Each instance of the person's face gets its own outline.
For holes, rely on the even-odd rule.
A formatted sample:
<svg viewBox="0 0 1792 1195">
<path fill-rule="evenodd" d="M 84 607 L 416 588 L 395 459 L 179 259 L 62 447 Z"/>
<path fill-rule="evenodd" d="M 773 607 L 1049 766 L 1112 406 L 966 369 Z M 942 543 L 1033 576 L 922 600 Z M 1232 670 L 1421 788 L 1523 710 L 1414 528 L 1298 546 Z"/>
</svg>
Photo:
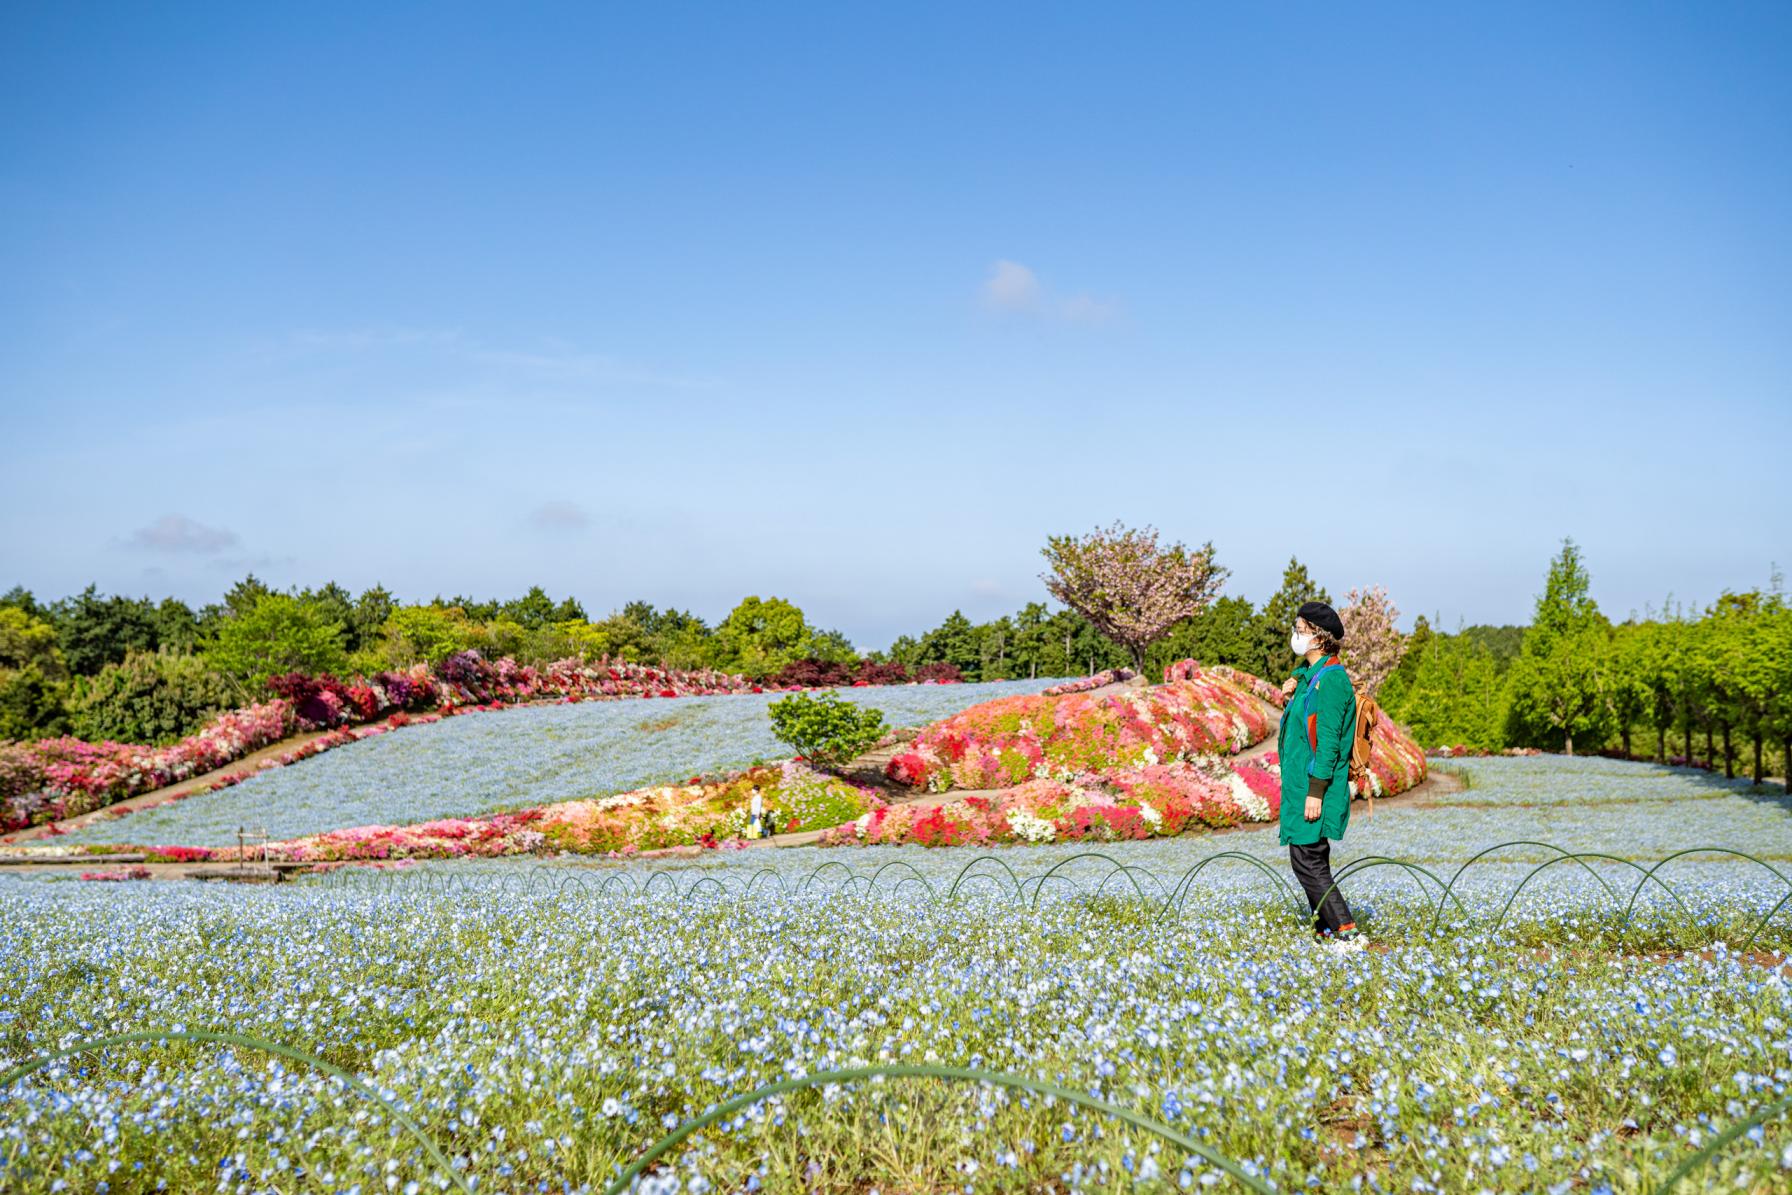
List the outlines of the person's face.
<svg viewBox="0 0 1792 1195">
<path fill-rule="evenodd" d="M 1311 635 L 1315 634 L 1315 629 L 1304 618 L 1297 616 L 1293 625 L 1293 630 L 1296 634 Z"/>
</svg>

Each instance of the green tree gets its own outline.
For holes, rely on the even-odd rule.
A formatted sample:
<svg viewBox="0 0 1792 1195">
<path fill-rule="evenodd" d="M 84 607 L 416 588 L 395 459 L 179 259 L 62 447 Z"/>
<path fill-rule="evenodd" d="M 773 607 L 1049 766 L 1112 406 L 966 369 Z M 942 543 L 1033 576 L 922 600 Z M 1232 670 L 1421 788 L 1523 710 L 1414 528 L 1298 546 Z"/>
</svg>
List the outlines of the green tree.
<svg viewBox="0 0 1792 1195">
<path fill-rule="evenodd" d="M 479 629 L 458 606 L 403 606 L 393 611 L 384 624 L 384 653 L 389 663 L 400 666 L 423 662 L 433 665 L 454 654 L 475 646 L 479 638 Z"/>
<path fill-rule="evenodd" d="M 196 649 L 202 637 L 200 622 L 196 613 L 184 602 L 172 597 L 166 597 L 156 606 L 154 616 L 155 637 L 157 649 L 168 649 L 189 653 Z"/>
<path fill-rule="evenodd" d="M 1544 593 L 1537 599 L 1530 628 L 1526 635 L 1527 642 L 1536 640 L 1539 651 L 1547 652 L 1553 639 L 1572 637 L 1604 622 L 1590 594 L 1590 577 L 1579 548 L 1568 536 L 1547 572 Z"/>
<path fill-rule="evenodd" d="M 539 629 L 555 621 L 556 605 L 540 585 L 531 587 L 523 597 L 507 603 L 502 608 L 502 616 L 529 629 Z"/>
<path fill-rule="evenodd" d="M 1678 714 L 1676 700 L 1679 684 L 1681 626 L 1678 621 L 1647 621 L 1632 629 L 1634 658 L 1631 667 L 1646 690 L 1643 718 L 1656 735 L 1655 758 L 1659 763 L 1667 760 L 1667 736 L 1677 724 Z"/>
<path fill-rule="evenodd" d="M 1192 658 L 1205 665 L 1225 664 L 1255 672 L 1261 667 L 1258 633 L 1257 613 L 1249 599 L 1228 596 L 1217 598 L 1204 612 L 1178 623 L 1147 655 L 1147 677 L 1160 680 L 1165 666 L 1178 660 Z"/>
<path fill-rule="evenodd" d="M 1758 785 L 1765 781 L 1763 742 L 1777 731 L 1776 705 L 1784 666 L 1782 657 L 1787 645 L 1780 641 L 1779 629 L 1783 603 L 1777 594 L 1754 591 L 1742 594 L 1724 593 L 1711 609 L 1709 646 L 1712 656 L 1712 686 L 1721 711 L 1726 775 L 1733 775 L 1731 727 L 1741 728 L 1753 746 L 1753 782 Z"/>
<path fill-rule="evenodd" d="M 348 620 L 346 635 L 351 651 L 365 650 L 381 642 L 385 624 L 397 608 L 397 604 L 390 593 L 380 584 L 363 591 L 355 601 Z"/>
<path fill-rule="evenodd" d="M 756 595 L 744 598 L 730 613 L 716 631 L 719 667 L 756 677 L 762 677 L 776 672 L 791 662 L 811 656 L 813 633 L 799 607 L 778 597 L 762 599 Z"/>
<path fill-rule="evenodd" d="M 1427 629 L 1426 641 L 1401 664 L 1404 669 L 1410 661 L 1410 670 L 1398 672 L 1383 686 L 1381 702 L 1393 718 L 1407 727 L 1422 745 L 1430 747 L 1463 745 L 1492 750 L 1504 745 L 1504 687 L 1494 656 L 1477 641 L 1459 634 L 1436 634 Z"/>
<path fill-rule="evenodd" d="M 59 680 L 67 675 L 58 643 L 57 631 L 49 623 L 28 613 L 21 606 L 0 605 L 0 671 L 15 671 L 36 665 L 49 679 Z"/>
<path fill-rule="evenodd" d="M 60 649 L 70 671 L 79 675 L 92 675 L 109 663 L 120 662 L 130 650 L 153 650 L 157 645 L 156 609 L 148 599 L 132 599 L 117 595 L 100 595 L 95 585 L 89 585 L 81 594 L 61 600 L 51 608 L 52 622 L 56 628 Z"/>
<path fill-rule="evenodd" d="M 844 700 L 836 692 L 828 691 L 815 695 L 798 693 L 770 704 L 768 710 L 775 736 L 816 767 L 836 770 L 870 748 L 886 730 L 881 710 L 860 707 Z"/>
<path fill-rule="evenodd" d="M 1609 628 L 1589 594 L 1590 580 L 1578 548 L 1570 537 L 1549 567 L 1544 591 L 1537 599 L 1532 623 L 1509 675 L 1512 714 L 1519 733 L 1528 738 L 1544 736 L 1560 739 L 1567 754 L 1573 754 L 1575 735 L 1601 740 L 1611 721 Z"/>
<path fill-rule="evenodd" d="M 825 661 L 847 664 L 855 663 L 859 658 L 859 653 L 850 640 L 839 630 L 816 631 L 812 638 L 812 653 L 815 658 Z"/>
<path fill-rule="evenodd" d="M 1379 699 L 1384 708 L 1393 709 L 1398 696 L 1410 687 L 1423 659 L 1424 653 L 1435 637 L 1430 621 L 1424 614 L 1416 616 L 1413 630 L 1408 636 L 1406 653 L 1384 687 Z"/>
<path fill-rule="evenodd" d="M 1655 643 L 1654 624 L 1628 622 L 1613 628 L 1607 648 L 1608 684 L 1606 692 L 1611 720 L 1618 730 L 1623 754 L 1628 758 L 1632 753 L 1632 729 L 1637 722 L 1647 720 L 1653 707 L 1655 692 L 1652 682 Z"/>
<path fill-rule="evenodd" d="M 347 660 L 341 624 L 330 620 L 318 606 L 291 594 L 263 594 L 247 611 L 223 620 L 206 655 L 213 668 L 259 690 L 269 677 L 295 671 L 310 674 L 339 673 L 345 670 Z"/>
<path fill-rule="evenodd" d="M 1486 625 L 1470 625 L 1460 629 L 1456 634 L 1475 642 L 1489 651 L 1499 672 L 1503 675 L 1521 652 L 1526 632 L 1526 627 L 1509 625 L 1496 626 Z"/>
<path fill-rule="evenodd" d="M 20 586 L 16 585 L 0 596 L 0 607 L 11 607 L 21 610 L 32 618 L 48 621 L 50 616 L 49 610 L 37 602 L 32 592 Z"/>
<path fill-rule="evenodd" d="M 21 669 L 0 672 L 0 740 L 21 740 L 64 734 L 68 729 L 63 686 L 45 674 L 34 662 Z"/>
<path fill-rule="evenodd" d="M 954 610 L 940 626 L 922 636 L 916 649 L 913 665 L 947 663 L 956 666 L 966 679 L 973 681 L 980 678 L 983 658 L 981 638 L 975 625 L 959 610 Z"/>
</svg>

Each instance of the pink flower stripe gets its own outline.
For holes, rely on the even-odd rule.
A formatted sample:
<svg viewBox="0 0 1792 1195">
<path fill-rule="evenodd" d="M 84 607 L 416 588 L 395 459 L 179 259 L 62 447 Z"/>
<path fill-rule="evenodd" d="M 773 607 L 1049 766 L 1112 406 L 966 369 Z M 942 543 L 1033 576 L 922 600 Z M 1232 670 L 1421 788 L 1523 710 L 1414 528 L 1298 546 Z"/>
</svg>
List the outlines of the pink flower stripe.
<svg viewBox="0 0 1792 1195">
<path fill-rule="evenodd" d="M 267 845 L 270 857 L 305 862 L 333 862 L 424 858 L 492 857 L 543 852 L 609 853 L 623 857 L 644 850 L 681 846 L 720 848 L 738 846 L 749 827 L 752 796 L 759 793 L 768 833 L 821 829 L 885 807 L 877 793 L 819 773 L 793 761 L 777 767 L 758 767 L 715 779 L 694 778 L 689 782 L 469 819 L 447 818 L 406 826 L 373 825 L 340 830 Z M 235 848 L 211 851 L 210 858 L 232 858 Z"/>
</svg>

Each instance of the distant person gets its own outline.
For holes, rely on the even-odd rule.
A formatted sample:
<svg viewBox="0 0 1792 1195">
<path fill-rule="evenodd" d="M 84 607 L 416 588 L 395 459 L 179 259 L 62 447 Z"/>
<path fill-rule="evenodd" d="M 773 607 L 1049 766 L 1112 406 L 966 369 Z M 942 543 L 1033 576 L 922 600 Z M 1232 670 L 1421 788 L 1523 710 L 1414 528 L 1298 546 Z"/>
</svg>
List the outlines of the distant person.
<svg viewBox="0 0 1792 1195">
<path fill-rule="evenodd" d="M 761 839 L 767 836 L 764 814 L 764 799 L 761 790 L 755 786 L 752 792 L 749 806 L 750 822 L 747 836 L 752 839 Z"/>
<path fill-rule="evenodd" d="M 1326 603 L 1308 602 L 1300 607 L 1290 639 L 1291 650 L 1304 661 L 1282 685 L 1288 699 L 1280 724 L 1278 747 L 1281 772 L 1280 842 L 1289 846 L 1291 866 L 1315 915 L 1315 938 L 1338 950 L 1358 950 L 1364 944 L 1341 892 L 1335 887 L 1330 865 L 1330 842 L 1344 837 L 1349 818 L 1349 767 L 1357 710 L 1353 683 L 1338 656 L 1345 629 L 1338 614 Z"/>
</svg>

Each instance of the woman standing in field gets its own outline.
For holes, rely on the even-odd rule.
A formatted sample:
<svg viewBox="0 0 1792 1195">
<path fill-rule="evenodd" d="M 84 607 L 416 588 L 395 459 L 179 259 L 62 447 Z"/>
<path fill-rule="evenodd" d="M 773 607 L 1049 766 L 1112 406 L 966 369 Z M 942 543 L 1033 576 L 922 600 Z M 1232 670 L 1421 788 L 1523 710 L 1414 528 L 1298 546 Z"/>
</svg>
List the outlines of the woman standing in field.
<svg viewBox="0 0 1792 1195">
<path fill-rule="evenodd" d="M 1361 949 L 1363 943 L 1346 902 L 1334 884 L 1330 863 L 1330 841 L 1344 837 L 1349 818 L 1349 767 L 1357 711 L 1353 684 L 1337 654 L 1345 631 L 1340 617 L 1327 603 L 1306 602 L 1299 610 L 1290 640 L 1291 650 L 1304 661 L 1282 687 L 1289 699 L 1282 716 L 1278 746 L 1281 773 L 1280 842 L 1289 846 L 1291 867 L 1305 892 L 1316 919 L 1315 936 L 1341 950 Z"/>
</svg>

